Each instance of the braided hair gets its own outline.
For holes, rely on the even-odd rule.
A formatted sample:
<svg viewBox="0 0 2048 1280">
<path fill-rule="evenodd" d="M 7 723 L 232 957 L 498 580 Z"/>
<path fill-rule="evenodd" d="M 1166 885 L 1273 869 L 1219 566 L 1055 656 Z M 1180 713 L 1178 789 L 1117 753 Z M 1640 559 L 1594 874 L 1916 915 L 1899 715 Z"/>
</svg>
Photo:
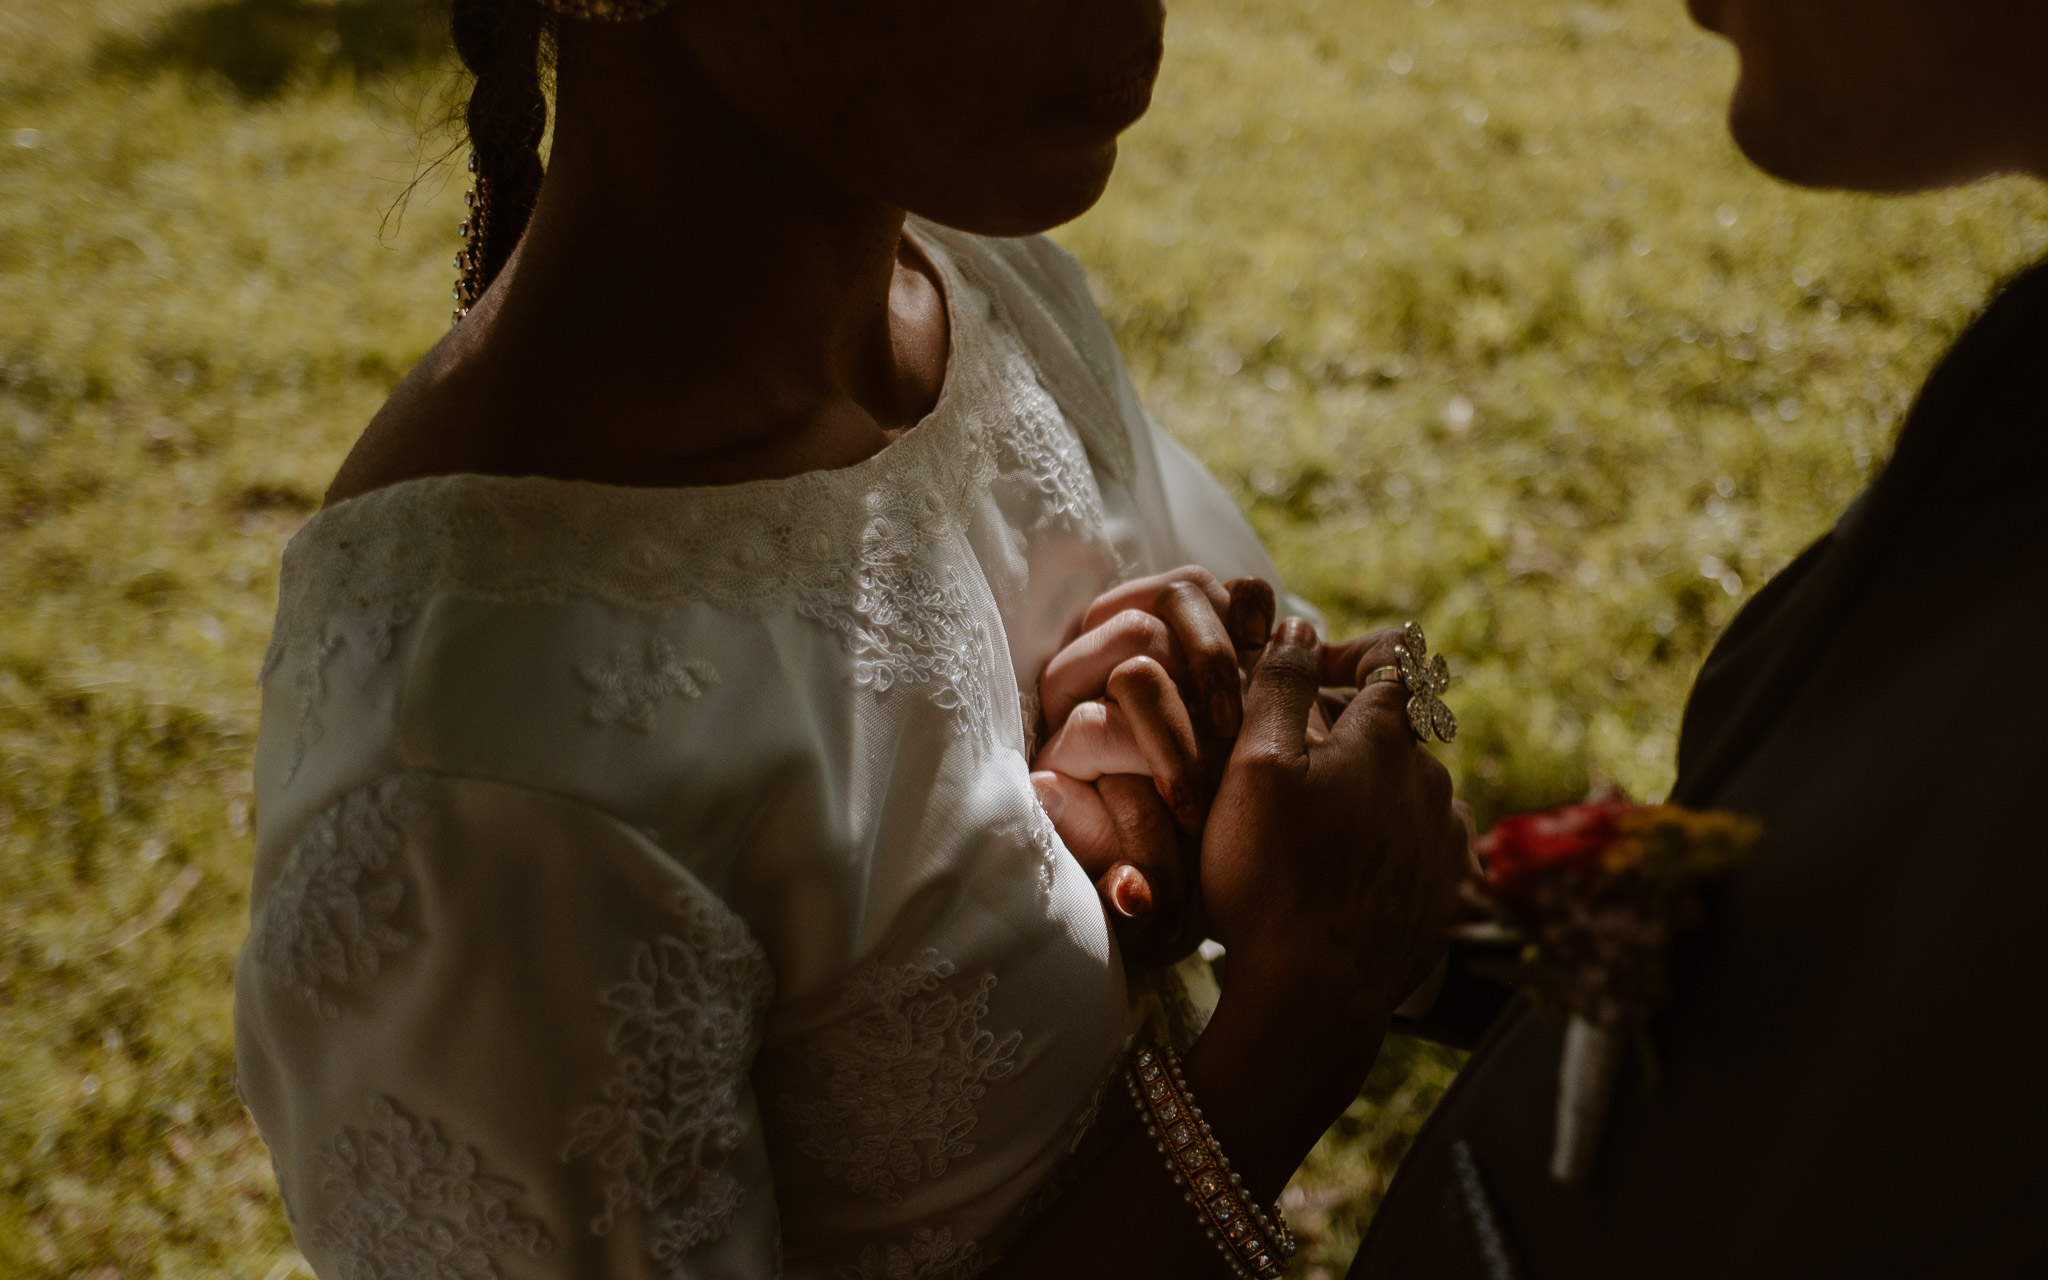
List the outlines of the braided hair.
<svg viewBox="0 0 2048 1280">
<path fill-rule="evenodd" d="M 531 218 L 544 173 L 539 149 L 547 126 L 548 104 L 542 77 L 543 55 L 551 51 L 554 16 L 535 0 L 452 0 L 450 18 L 454 48 L 476 81 L 465 114 L 475 184 L 470 197 L 470 218 L 464 225 L 465 250 L 456 262 L 463 275 L 456 292 L 457 320 L 500 273 Z"/>
</svg>

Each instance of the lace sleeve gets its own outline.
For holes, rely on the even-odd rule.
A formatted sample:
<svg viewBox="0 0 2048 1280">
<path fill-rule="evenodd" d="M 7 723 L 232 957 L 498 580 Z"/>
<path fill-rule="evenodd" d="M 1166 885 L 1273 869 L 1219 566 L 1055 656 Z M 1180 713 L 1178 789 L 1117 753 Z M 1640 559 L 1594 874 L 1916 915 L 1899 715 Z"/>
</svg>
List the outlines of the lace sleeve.
<svg viewBox="0 0 2048 1280">
<path fill-rule="evenodd" d="M 299 1246 L 322 1280 L 405 1276 L 635 1278 L 765 1277 L 777 1273 L 775 1195 L 749 1075 L 772 982 L 763 952 L 736 914 L 644 837 L 597 808 L 524 787 L 414 772 L 390 776 L 344 795 L 306 825 L 257 904 L 237 983 L 238 1056 L 243 1094 L 271 1150 Z"/>
</svg>

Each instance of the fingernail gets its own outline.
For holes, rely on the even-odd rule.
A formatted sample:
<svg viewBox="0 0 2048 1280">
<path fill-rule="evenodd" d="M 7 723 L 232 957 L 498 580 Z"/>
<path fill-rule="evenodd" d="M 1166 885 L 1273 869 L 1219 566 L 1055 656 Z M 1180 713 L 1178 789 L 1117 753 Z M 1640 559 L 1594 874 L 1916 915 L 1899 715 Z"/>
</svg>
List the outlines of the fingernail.
<svg viewBox="0 0 2048 1280">
<path fill-rule="evenodd" d="M 1158 787 L 1160 798 L 1173 815 L 1177 825 L 1185 832 L 1192 834 L 1200 832 L 1206 818 L 1206 798 L 1193 792 L 1197 790 L 1191 783 L 1180 786 L 1169 787 L 1162 785 Z"/>
<path fill-rule="evenodd" d="M 1260 646 L 1264 645 L 1270 637 L 1270 622 L 1262 613 L 1255 613 L 1244 620 L 1243 627 L 1246 641 L 1251 645 Z"/>
<path fill-rule="evenodd" d="M 1067 799 L 1063 792 L 1042 775 L 1033 775 L 1032 782 L 1037 798 L 1049 820 L 1057 822 L 1067 804 Z"/>
<path fill-rule="evenodd" d="M 1316 642 L 1316 632 L 1314 627 L 1308 620 L 1298 617 L 1289 617 L 1280 623 L 1274 637 L 1279 642 L 1294 646 L 1313 646 Z"/>
<path fill-rule="evenodd" d="M 1144 875 L 1135 866 L 1125 863 L 1111 869 L 1104 878 L 1108 881 L 1107 895 L 1112 906 L 1118 913 L 1135 922 L 1144 922 L 1153 912 L 1153 903 L 1149 883 Z"/>
</svg>

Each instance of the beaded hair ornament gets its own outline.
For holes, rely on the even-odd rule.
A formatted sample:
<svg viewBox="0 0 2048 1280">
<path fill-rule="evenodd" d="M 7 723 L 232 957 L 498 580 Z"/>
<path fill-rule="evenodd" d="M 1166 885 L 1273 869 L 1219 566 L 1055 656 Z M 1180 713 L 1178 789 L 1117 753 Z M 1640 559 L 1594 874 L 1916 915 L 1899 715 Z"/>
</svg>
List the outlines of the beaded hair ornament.
<svg viewBox="0 0 2048 1280">
<path fill-rule="evenodd" d="M 485 245 L 487 241 L 490 212 L 489 190 L 472 153 L 468 166 L 472 183 L 464 198 L 468 213 L 458 232 L 464 244 L 453 264 L 459 275 L 452 295 L 455 306 L 453 318 L 457 323 L 465 316 L 484 290 Z M 537 0 L 543 7 L 568 18 L 607 23 L 626 23 L 653 18 L 669 7 L 673 0 Z"/>
</svg>

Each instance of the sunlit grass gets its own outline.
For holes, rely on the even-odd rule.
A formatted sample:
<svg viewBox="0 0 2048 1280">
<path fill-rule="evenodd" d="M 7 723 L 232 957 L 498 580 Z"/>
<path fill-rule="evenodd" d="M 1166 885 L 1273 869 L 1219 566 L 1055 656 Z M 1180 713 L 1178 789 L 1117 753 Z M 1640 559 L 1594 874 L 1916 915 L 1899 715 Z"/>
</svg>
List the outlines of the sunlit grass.
<svg viewBox="0 0 2048 1280">
<path fill-rule="evenodd" d="M 1176 7 L 1166 76 L 1105 204 L 1059 236 L 1090 265 L 1150 407 L 1239 490 L 1290 578 L 1346 628 L 1416 617 L 1458 662 L 1463 739 L 1445 755 L 1484 814 L 1573 794 L 1600 776 L 1652 795 L 1668 785 L 1675 720 L 1691 670 L 1739 601 L 1814 534 L 1882 461 L 1914 384 L 1999 277 L 2048 245 L 2048 199 L 2016 182 L 1891 204 L 1790 192 L 1746 170 L 1715 122 L 1733 62 L 1668 0 L 1576 5 L 1550 0 L 1191 0 Z M 383 393 L 445 325 L 458 187 L 431 179 L 392 224 L 383 215 L 444 140 L 421 132 L 446 112 L 447 67 L 427 59 L 395 0 L 238 0 L 228 26 L 171 0 L 11 0 L 0 14 L 0 593 L 0 1275 L 284 1277 L 294 1263 L 262 1149 L 233 1095 L 228 980 L 245 925 L 253 678 L 273 607 L 276 554 Z M 1292 1209 L 1316 1242 L 1302 1269 L 1341 1267 L 1397 1156 L 1452 1068 L 1450 1056 L 1400 1044 L 1298 1185 Z"/>
</svg>

